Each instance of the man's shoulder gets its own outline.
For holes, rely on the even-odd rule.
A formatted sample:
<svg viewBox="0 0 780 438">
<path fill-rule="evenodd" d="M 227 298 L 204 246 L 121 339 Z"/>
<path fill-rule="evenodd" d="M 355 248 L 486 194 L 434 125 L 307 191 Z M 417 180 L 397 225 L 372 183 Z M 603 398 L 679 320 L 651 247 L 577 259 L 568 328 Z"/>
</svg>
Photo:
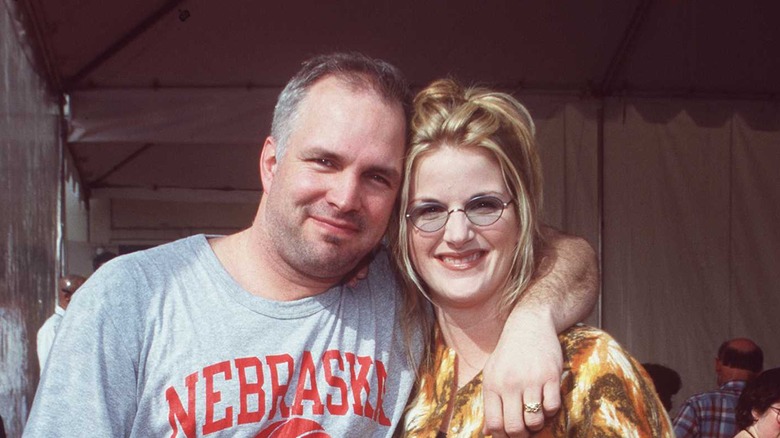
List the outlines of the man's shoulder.
<svg viewBox="0 0 780 438">
<path fill-rule="evenodd" d="M 90 277 L 85 286 L 90 288 L 95 282 L 110 285 L 127 285 L 128 281 L 132 283 L 141 279 L 149 280 L 154 278 L 158 273 L 167 274 L 174 273 L 178 267 L 189 266 L 197 259 L 211 250 L 204 235 L 195 235 L 147 249 L 119 256 L 106 263 Z"/>
<path fill-rule="evenodd" d="M 746 382 L 742 381 L 729 381 L 718 388 L 694 394 L 687 399 L 688 401 L 707 400 L 714 400 L 719 399 L 725 396 L 730 396 L 735 393 L 738 394 L 745 386 Z"/>
<path fill-rule="evenodd" d="M 374 312 L 376 317 L 388 323 L 391 322 L 395 323 L 398 319 L 398 314 L 401 310 L 402 300 L 397 275 L 392 263 L 389 252 L 386 247 L 382 246 L 376 249 L 369 265 L 366 278 L 358 281 L 354 286 L 348 284 L 345 289 L 348 293 L 341 295 L 344 300 L 349 300 L 350 305 L 356 305 L 368 311 Z"/>
<path fill-rule="evenodd" d="M 197 262 L 209 247 L 204 235 L 197 235 L 161 245 L 156 247 L 116 257 L 100 267 L 74 295 L 71 306 L 80 307 L 82 301 L 94 309 L 101 307 L 109 309 L 114 308 L 125 309 L 139 305 L 143 307 L 145 302 L 153 296 L 171 287 L 172 279 L 186 279 L 188 270 L 197 269 L 201 264 Z"/>
<path fill-rule="evenodd" d="M 180 259 L 189 260 L 196 254 L 210 248 L 206 236 L 199 234 L 179 239 L 153 247 L 119 256 L 105 263 L 96 273 L 100 273 L 104 268 L 107 270 L 126 268 L 132 265 L 143 266 L 157 265 L 161 263 L 166 264 L 174 263 Z"/>
<path fill-rule="evenodd" d="M 727 394 L 740 394 L 744 389 L 747 384 L 747 381 L 741 380 L 731 380 L 722 385 L 718 390 L 719 392 Z"/>
<path fill-rule="evenodd" d="M 688 404 L 697 406 L 702 405 L 710 405 L 714 402 L 725 397 L 724 396 L 728 395 L 718 388 L 714 390 L 710 390 L 694 394 L 687 399 L 685 403 Z"/>
<path fill-rule="evenodd" d="M 372 260 L 369 266 L 367 284 L 373 291 L 384 291 L 389 289 L 394 292 L 398 291 L 398 286 L 395 269 L 394 270 L 390 253 L 387 247 L 382 243 L 374 252 Z"/>
</svg>

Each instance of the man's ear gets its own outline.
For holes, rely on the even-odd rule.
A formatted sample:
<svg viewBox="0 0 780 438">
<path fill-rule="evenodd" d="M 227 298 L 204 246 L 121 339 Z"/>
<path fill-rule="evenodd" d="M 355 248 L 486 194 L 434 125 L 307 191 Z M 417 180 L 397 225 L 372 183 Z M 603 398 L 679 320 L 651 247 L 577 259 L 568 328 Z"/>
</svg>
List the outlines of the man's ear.
<svg viewBox="0 0 780 438">
<path fill-rule="evenodd" d="M 276 140 L 270 136 L 266 138 L 260 156 L 259 165 L 260 175 L 263 193 L 267 193 L 270 189 L 277 169 L 278 160 L 277 159 L 277 147 Z"/>
</svg>

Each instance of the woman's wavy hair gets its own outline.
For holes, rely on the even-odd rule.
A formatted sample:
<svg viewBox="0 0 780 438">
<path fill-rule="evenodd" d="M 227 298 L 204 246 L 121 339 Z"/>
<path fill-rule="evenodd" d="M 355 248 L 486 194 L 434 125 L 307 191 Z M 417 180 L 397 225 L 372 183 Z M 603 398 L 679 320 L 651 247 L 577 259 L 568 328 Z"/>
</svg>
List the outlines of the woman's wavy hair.
<svg viewBox="0 0 780 438">
<path fill-rule="evenodd" d="M 753 424 L 756 420 L 753 415 L 753 410 L 759 415 L 763 415 L 772 404 L 780 401 L 780 368 L 773 368 L 763 372 L 747 383 L 739 398 L 735 411 L 737 424 L 741 431 Z"/>
<path fill-rule="evenodd" d="M 414 268 L 410 254 L 410 225 L 404 216 L 409 205 L 411 181 L 414 177 L 418 161 L 433 151 L 442 148 L 481 148 L 494 156 L 500 168 L 506 187 L 514 201 L 511 205 L 519 220 L 519 238 L 514 251 L 512 267 L 502 292 L 501 311 L 509 310 L 521 297 L 531 280 L 535 265 L 535 250 L 541 239 L 538 216 L 542 202 L 542 173 L 535 140 L 535 127 L 527 109 L 509 94 L 478 87 L 463 87 L 450 78 L 434 82 L 417 94 L 413 102 L 413 114 L 411 124 L 411 144 L 406 158 L 404 178 L 400 195 L 400 207 L 396 218 L 392 221 L 390 236 L 397 267 L 403 275 L 405 299 L 405 317 L 409 323 L 432 318 L 423 297 L 432 302 L 426 286 Z"/>
</svg>

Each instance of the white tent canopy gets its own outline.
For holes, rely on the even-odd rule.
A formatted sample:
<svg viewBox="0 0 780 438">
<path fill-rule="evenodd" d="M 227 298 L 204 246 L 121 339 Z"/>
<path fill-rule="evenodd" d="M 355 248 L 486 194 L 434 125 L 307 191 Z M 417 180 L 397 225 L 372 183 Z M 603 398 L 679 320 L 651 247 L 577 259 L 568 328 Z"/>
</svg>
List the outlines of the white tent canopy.
<svg viewBox="0 0 780 438">
<path fill-rule="evenodd" d="M 776 24 L 780 5 L 773 1 L 669 1 L 629 0 L 478 2 L 465 0 L 416 2 L 292 1 L 278 2 L 197 0 L 113 2 L 92 0 L 61 2 L 23 1 L 40 44 L 42 64 L 54 89 L 68 98 L 67 145 L 87 193 L 109 217 L 103 243 L 160 241 L 196 231 L 228 232 L 247 225 L 259 194 L 257 159 L 276 96 L 303 59 L 313 54 L 341 50 L 359 50 L 399 65 L 416 88 L 444 75 L 510 90 L 527 103 L 537 122 L 545 169 L 547 222 L 587 238 L 600 253 L 603 270 L 603 295 L 596 323 L 601 323 L 643 361 L 664 363 L 683 374 L 683 396 L 714 386 L 712 359 L 721 340 L 747 335 L 765 346 L 768 366 L 780 366 L 780 354 L 774 334 L 780 331 L 777 256 L 780 251 L 780 180 L 776 168 L 780 161 L 780 28 Z"/>
<path fill-rule="evenodd" d="M 71 96 L 72 119 L 68 142 L 86 187 L 176 188 L 258 190 L 254 172 L 237 165 L 257 156 L 249 145 L 258 146 L 268 130 L 269 114 L 277 95 L 302 60 L 313 54 L 338 50 L 358 50 L 389 60 L 403 69 L 417 88 L 440 76 L 453 75 L 466 82 L 478 81 L 525 94 L 566 95 L 578 100 L 613 96 L 710 97 L 772 100 L 780 87 L 780 36 L 773 18 L 780 9 L 773 1 L 736 2 L 626 1 L 545 2 L 541 1 L 479 3 L 471 1 L 390 2 L 316 1 L 263 2 L 240 0 L 224 3 L 204 0 L 140 1 L 120 4 L 108 1 L 52 2 L 28 0 L 28 7 L 41 40 L 50 79 L 57 89 Z M 178 161 L 191 152 L 215 166 L 196 167 Z"/>
</svg>

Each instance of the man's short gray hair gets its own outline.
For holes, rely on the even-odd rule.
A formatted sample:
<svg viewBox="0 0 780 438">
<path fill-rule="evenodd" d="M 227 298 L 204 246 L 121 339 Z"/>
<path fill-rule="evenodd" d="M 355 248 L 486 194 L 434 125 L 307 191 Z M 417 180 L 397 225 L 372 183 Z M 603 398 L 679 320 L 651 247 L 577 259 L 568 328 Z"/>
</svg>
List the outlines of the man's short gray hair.
<svg viewBox="0 0 780 438">
<path fill-rule="evenodd" d="M 350 52 L 316 56 L 304 62 L 301 69 L 291 79 L 280 94 L 274 110 L 271 134 L 277 144 L 277 160 L 281 160 L 284 154 L 298 114 L 299 107 L 311 87 L 319 80 L 329 76 L 335 76 L 344 81 L 347 85 L 356 89 L 369 89 L 378 93 L 389 102 L 396 102 L 402 105 L 407 121 L 409 117 L 410 94 L 408 85 L 400 70 L 385 61 L 371 58 L 361 53 Z"/>
</svg>

